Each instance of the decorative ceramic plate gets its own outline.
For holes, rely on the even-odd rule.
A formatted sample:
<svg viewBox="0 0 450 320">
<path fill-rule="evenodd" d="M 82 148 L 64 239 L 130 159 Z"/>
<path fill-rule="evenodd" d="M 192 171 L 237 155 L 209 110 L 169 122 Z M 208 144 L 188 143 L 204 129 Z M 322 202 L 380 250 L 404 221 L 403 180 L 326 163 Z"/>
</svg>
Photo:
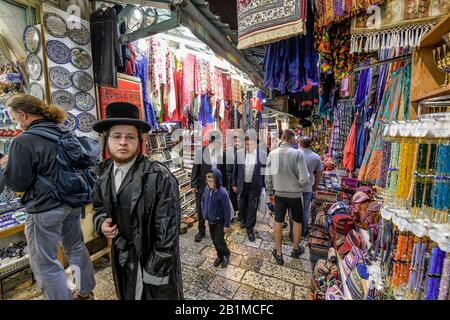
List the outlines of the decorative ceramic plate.
<svg viewBox="0 0 450 320">
<path fill-rule="evenodd" d="M 45 13 L 44 16 L 44 26 L 48 33 L 54 37 L 58 38 L 62 38 L 66 37 L 67 33 L 67 26 L 65 20 L 60 16 L 56 14 L 52 13 Z"/>
<path fill-rule="evenodd" d="M 87 72 L 83 71 L 77 71 L 73 73 L 72 78 L 72 82 L 75 88 L 81 91 L 88 91 L 92 88 L 94 84 L 94 80 L 92 78 Z"/>
<path fill-rule="evenodd" d="M 40 40 L 40 35 L 39 30 L 35 27 L 30 25 L 25 28 L 23 35 L 23 41 L 26 51 L 30 53 L 34 53 L 39 50 Z"/>
<path fill-rule="evenodd" d="M 60 41 L 55 40 L 51 40 L 46 43 L 46 49 L 47 55 L 49 59 L 58 64 L 65 64 L 71 61 L 71 53 L 69 48 L 67 45 Z"/>
<path fill-rule="evenodd" d="M 94 129 L 92 129 L 93 124 L 97 121 L 96 117 L 92 114 L 88 112 L 82 112 L 77 116 L 78 128 L 80 131 L 85 132 L 90 132 Z"/>
<path fill-rule="evenodd" d="M 80 23 L 76 27 L 72 28 L 68 28 L 68 34 L 69 36 L 72 40 L 73 41 L 79 45 L 87 45 L 90 41 L 90 35 L 89 31 L 85 26 Z"/>
<path fill-rule="evenodd" d="M 59 66 L 55 66 L 50 69 L 49 74 L 49 78 L 52 85 L 57 88 L 62 89 L 66 89 L 70 87 L 71 87 L 72 83 L 71 82 L 71 75 L 70 71 L 63 67 Z"/>
<path fill-rule="evenodd" d="M 31 80 L 37 80 L 41 77 L 42 71 L 42 65 L 41 61 L 37 55 L 35 54 L 29 54 L 27 57 L 25 62 L 27 70 L 28 75 Z"/>
<path fill-rule="evenodd" d="M 76 67 L 80 69 L 88 69 L 92 64 L 92 59 L 88 52 L 85 50 L 81 48 L 73 48 L 71 51 L 71 63 Z"/>
<path fill-rule="evenodd" d="M 53 92 L 51 96 L 51 102 L 56 105 L 60 106 L 67 111 L 71 110 L 73 108 L 74 104 L 74 96 L 69 91 L 63 90 L 58 90 L 54 92 Z"/>
<path fill-rule="evenodd" d="M 77 123 L 77 118 L 73 115 L 71 113 L 67 112 L 67 119 L 64 123 L 64 125 L 70 129 L 72 131 L 76 130 L 78 126 Z"/>
<path fill-rule="evenodd" d="M 87 92 L 81 91 L 77 93 L 76 93 L 74 97 L 75 101 L 75 107 L 80 110 L 83 111 L 87 111 L 92 110 L 95 106 L 95 100 L 93 96 L 89 93 Z"/>
<path fill-rule="evenodd" d="M 35 82 L 34 82 L 30 84 L 28 88 L 28 93 L 33 96 L 41 100 L 45 99 L 44 98 L 44 91 L 42 87 L 39 83 Z"/>
<path fill-rule="evenodd" d="M 4 154 L 7 155 L 9 154 L 10 144 L 11 146 L 11 140 L 6 140 L 4 143 Z"/>
</svg>

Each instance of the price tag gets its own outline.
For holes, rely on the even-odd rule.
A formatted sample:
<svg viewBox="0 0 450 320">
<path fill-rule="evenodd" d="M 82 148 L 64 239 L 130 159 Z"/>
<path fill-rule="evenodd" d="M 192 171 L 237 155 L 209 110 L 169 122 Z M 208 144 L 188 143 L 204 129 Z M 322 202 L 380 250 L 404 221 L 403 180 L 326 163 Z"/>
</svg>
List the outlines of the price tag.
<svg viewBox="0 0 450 320">
<path fill-rule="evenodd" d="M 387 220 L 391 220 L 392 216 L 392 212 L 389 211 L 384 208 L 381 208 L 380 212 L 383 219 Z"/>
<path fill-rule="evenodd" d="M 426 232 L 426 230 L 423 225 L 423 221 L 417 220 L 419 221 L 414 222 L 411 229 L 413 230 L 411 230 L 417 237 L 421 237 L 425 236 Z"/>
<path fill-rule="evenodd" d="M 418 123 L 414 128 L 412 134 L 415 137 L 426 137 L 428 134 L 428 124 L 422 123 Z"/>
<path fill-rule="evenodd" d="M 389 129 L 389 133 L 391 137 L 396 137 L 398 133 L 398 125 L 396 124 L 391 124 Z"/>
<path fill-rule="evenodd" d="M 409 135 L 410 129 L 406 123 L 403 123 L 399 125 L 399 133 L 401 137 L 408 137 Z"/>
<path fill-rule="evenodd" d="M 384 129 L 383 134 L 385 137 L 390 137 L 390 125 L 388 125 L 390 124 L 386 125 Z"/>
<path fill-rule="evenodd" d="M 436 123 L 433 127 L 433 136 L 437 138 L 445 138 L 450 136 L 450 130 L 449 126 L 446 125 L 446 123 Z"/>
</svg>

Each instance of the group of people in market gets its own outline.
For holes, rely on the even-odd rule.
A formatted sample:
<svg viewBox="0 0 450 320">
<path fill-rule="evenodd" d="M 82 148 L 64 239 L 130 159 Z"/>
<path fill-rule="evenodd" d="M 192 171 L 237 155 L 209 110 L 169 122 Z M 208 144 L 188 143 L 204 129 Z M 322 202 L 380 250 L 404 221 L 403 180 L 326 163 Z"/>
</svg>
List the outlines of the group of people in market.
<svg viewBox="0 0 450 320">
<path fill-rule="evenodd" d="M 94 227 L 99 235 L 112 241 L 112 265 L 114 282 L 118 298 L 124 300 L 183 299 L 179 245 L 179 230 L 181 219 L 178 181 L 168 168 L 143 154 L 144 135 L 152 129 L 147 122 L 140 120 L 138 107 L 126 102 L 115 102 L 106 106 L 106 119 L 95 122 L 93 129 L 101 135 L 104 161 L 100 162 L 86 174 L 86 165 L 95 153 L 95 142 L 88 145 L 62 125 L 66 117 L 63 109 L 26 94 L 12 96 L 7 103 L 8 116 L 25 132 L 13 140 L 8 156 L 1 154 L 0 188 L 7 186 L 14 191 L 23 193 L 20 202 L 28 207 L 25 233 L 30 253 L 30 265 L 38 284 L 47 299 L 92 299 L 96 282 L 89 253 L 85 245 L 80 221 L 84 206 L 77 203 L 94 203 Z M 269 152 L 258 147 L 257 134 L 246 133 L 244 147 L 240 147 L 236 136 L 233 145 L 225 153 L 233 159 L 225 159 L 219 133 L 211 135 L 208 145 L 196 151 L 190 184 L 195 194 L 198 217 L 198 231 L 194 241 L 199 242 L 206 236 L 206 220 L 217 255 L 214 266 L 226 268 L 230 260 L 230 253 L 225 240 L 233 218 L 241 222 L 241 228 L 246 228 L 249 241 L 255 241 L 255 228 L 259 203 L 265 200 L 263 189 L 267 191 L 270 200 L 268 204 L 275 218 L 274 236 L 275 247 L 272 253 L 278 264 L 283 265 L 282 242 L 282 231 L 287 212 L 291 220 L 292 258 L 299 258 L 305 250 L 300 244 L 302 233 L 306 235 L 309 216 L 309 206 L 323 170 L 319 156 L 311 151 L 309 137 L 301 137 L 298 149 L 294 130 L 283 130 L 280 145 Z M 65 272 L 57 257 L 59 242 L 70 264 L 75 281 L 75 288 L 68 286 Z M 70 168 L 73 158 L 82 159 Z M 86 190 L 88 197 L 80 196 L 85 194 L 75 190 Z"/>
</svg>

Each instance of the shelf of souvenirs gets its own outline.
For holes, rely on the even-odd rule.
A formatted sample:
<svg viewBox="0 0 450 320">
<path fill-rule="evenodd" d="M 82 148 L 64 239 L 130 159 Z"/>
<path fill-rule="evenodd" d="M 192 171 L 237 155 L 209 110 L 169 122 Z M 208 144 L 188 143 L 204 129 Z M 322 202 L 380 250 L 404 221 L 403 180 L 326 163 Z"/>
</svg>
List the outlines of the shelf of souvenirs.
<svg viewBox="0 0 450 320">
<path fill-rule="evenodd" d="M 0 238 L 6 237 L 10 235 L 18 233 L 24 230 L 24 224 L 26 220 L 26 207 L 20 205 L 13 207 L 4 208 L 3 203 L 0 207 L 1 212 L 0 213 Z"/>
<path fill-rule="evenodd" d="M 22 240 L 15 243 L 8 244 L 8 247 L 2 248 L 0 250 L 0 278 L 4 278 L 8 276 L 29 265 L 29 255 L 26 241 Z"/>
</svg>

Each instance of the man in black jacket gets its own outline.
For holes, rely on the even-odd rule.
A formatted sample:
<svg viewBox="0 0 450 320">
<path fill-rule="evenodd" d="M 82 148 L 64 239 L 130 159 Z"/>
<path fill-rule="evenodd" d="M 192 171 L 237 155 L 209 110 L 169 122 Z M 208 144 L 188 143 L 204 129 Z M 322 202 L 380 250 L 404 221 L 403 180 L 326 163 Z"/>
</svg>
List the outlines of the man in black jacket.
<svg viewBox="0 0 450 320">
<path fill-rule="evenodd" d="M 222 174 L 222 185 L 226 185 L 226 166 L 224 160 L 224 155 L 221 141 L 221 136 L 220 132 L 212 131 L 210 137 L 208 146 L 196 150 L 194 160 L 191 177 L 191 186 L 196 197 L 196 208 L 199 222 L 198 223 L 198 232 L 195 237 L 195 242 L 200 242 L 206 234 L 206 227 L 205 220 L 202 214 L 201 206 L 201 202 L 206 185 L 206 175 L 211 172 L 213 167 L 220 170 Z"/>
<path fill-rule="evenodd" d="M 39 286 L 48 300 L 93 299 L 92 291 L 95 287 L 95 277 L 89 253 L 84 243 L 80 220 L 82 208 L 72 208 L 57 200 L 52 194 L 52 190 L 45 185 L 37 175 L 41 175 L 51 181 L 56 181 L 59 165 L 56 159 L 57 145 L 54 141 L 26 133 L 30 129 L 37 130 L 42 127 L 59 134 L 68 130 L 60 125 L 66 117 L 64 110 L 54 105 L 46 105 L 43 101 L 28 95 L 19 95 L 10 99 L 7 103 L 9 113 L 12 119 L 17 122 L 24 132 L 13 140 L 8 156 L 4 156 L 0 161 L 0 165 L 4 168 L 4 178 L 6 185 L 14 191 L 24 193 L 21 199 L 21 203 L 27 206 L 28 215 L 25 225 L 25 233 L 27 240 L 30 257 L 30 266 Z M 61 244 L 73 271 L 75 279 L 80 279 L 78 291 L 72 293 L 67 286 L 67 279 L 63 268 L 56 258 L 59 241 Z"/>
<path fill-rule="evenodd" d="M 106 151 L 111 155 L 111 159 L 104 161 L 101 165 L 99 177 L 94 195 L 94 222 L 97 232 L 113 240 L 112 256 L 113 260 L 113 275 L 118 297 L 123 300 L 183 299 L 179 245 L 179 229 L 181 221 L 178 182 L 171 172 L 161 164 L 141 154 L 142 134 L 150 130 L 148 123 L 140 120 L 137 106 L 123 102 L 118 102 L 107 105 L 106 120 L 98 121 L 93 128 L 103 134 Z"/>
</svg>

